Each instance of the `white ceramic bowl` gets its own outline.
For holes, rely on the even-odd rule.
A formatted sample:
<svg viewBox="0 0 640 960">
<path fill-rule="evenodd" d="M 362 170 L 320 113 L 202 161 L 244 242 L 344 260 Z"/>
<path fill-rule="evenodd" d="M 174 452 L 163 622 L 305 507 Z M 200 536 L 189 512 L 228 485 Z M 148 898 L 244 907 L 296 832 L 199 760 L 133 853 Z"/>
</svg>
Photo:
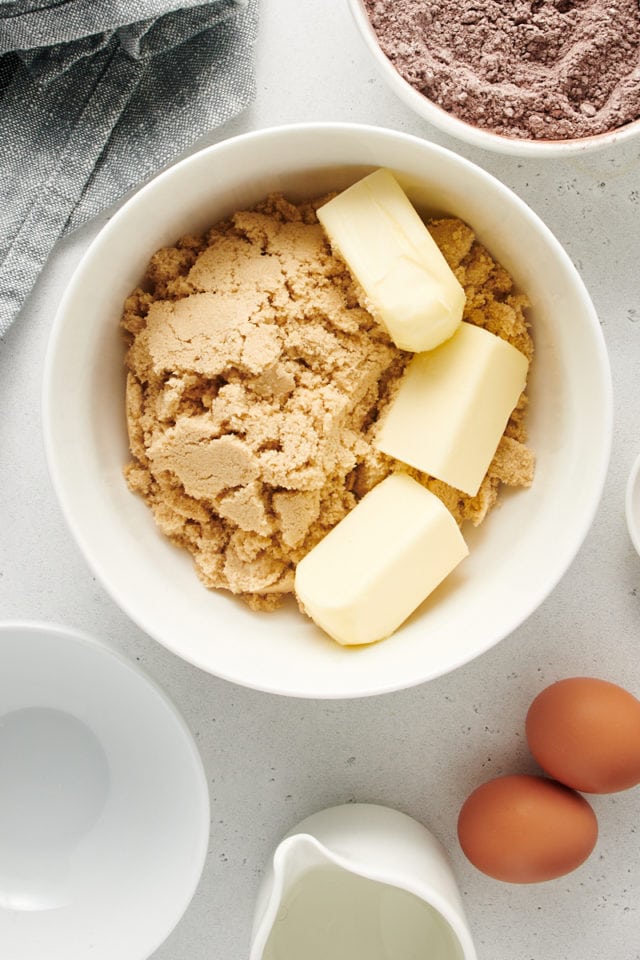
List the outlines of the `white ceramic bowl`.
<svg viewBox="0 0 640 960">
<path fill-rule="evenodd" d="M 632 467 L 627 483 L 625 501 L 625 508 L 626 520 L 631 541 L 636 551 L 640 556 L 640 455 L 638 455 Z"/>
<path fill-rule="evenodd" d="M 179 656 L 214 674 L 248 686 L 283 694 L 321 698 L 354 697 L 407 687 L 442 674 L 474 658 L 512 631 L 542 602 L 569 566 L 591 523 L 600 496 L 609 456 L 612 402 L 608 362 L 599 323 L 583 283 L 567 255 L 538 217 L 512 192 L 481 169 L 447 150 L 396 132 L 348 124 L 310 124 L 259 131 L 218 144 L 183 161 L 146 186 L 115 215 L 81 261 L 57 313 L 48 351 L 43 392 L 44 431 L 51 475 L 67 521 L 90 566 L 115 600 L 141 627 Z M 148 507 L 126 487 L 121 472 L 129 457 L 124 409 L 123 344 L 119 324 L 123 300 L 142 276 L 151 253 L 188 231 L 196 231 L 278 189 L 295 199 L 343 188 L 379 165 L 394 169 L 414 202 L 423 212 L 461 215 L 528 294 L 537 352 L 530 383 L 530 435 L 539 462 L 532 489 L 503 494 L 502 504 L 478 530 L 466 531 L 472 554 L 391 639 L 365 648 L 345 649 L 330 640 L 300 614 L 293 603 L 273 614 L 256 613 L 227 594 L 207 591 L 195 575 L 189 554 L 171 545 L 158 531 Z"/>
<path fill-rule="evenodd" d="M 347 0 L 357 27 L 382 76 L 393 91 L 410 109 L 443 132 L 477 147 L 500 153 L 533 158 L 560 158 L 594 152 L 631 139 L 640 137 L 640 119 L 610 132 L 582 138 L 559 140 L 539 140 L 511 137 L 495 133 L 467 122 L 446 111 L 415 88 L 402 77 L 380 47 L 376 34 L 368 17 L 362 0 Z"/>
<path fill-rule="evenodd" d="M 204 862 L 209 838 L 209 806 L 207 785 L 199 754 L 185 724 L 165 695 L 138 669 L 96 641 L 75 631 L 33 623 L 0 623 L 0 956 L 13 960 L 144 960 L 160 945 L 181 917 L 195 890 Z"/>
</svg>

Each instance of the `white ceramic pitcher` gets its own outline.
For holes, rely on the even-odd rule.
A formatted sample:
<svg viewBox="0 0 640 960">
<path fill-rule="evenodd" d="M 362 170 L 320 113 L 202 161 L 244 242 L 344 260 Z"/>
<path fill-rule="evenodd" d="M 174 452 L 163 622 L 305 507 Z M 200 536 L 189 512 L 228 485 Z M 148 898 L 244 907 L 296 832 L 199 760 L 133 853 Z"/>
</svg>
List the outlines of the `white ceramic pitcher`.
<svg viewBox="0 0 640 960">
<path fill-rule="evenodd" d="M 278 845 L 259 893 L 253 930 L 250 960 L 476 960 L 476 954 L 455 879 L 443 847 L 426 828 L 408 816 L 390 808 L 368 804 L 349 804 L 322 810 L 299 823 Z"/>
</svg>

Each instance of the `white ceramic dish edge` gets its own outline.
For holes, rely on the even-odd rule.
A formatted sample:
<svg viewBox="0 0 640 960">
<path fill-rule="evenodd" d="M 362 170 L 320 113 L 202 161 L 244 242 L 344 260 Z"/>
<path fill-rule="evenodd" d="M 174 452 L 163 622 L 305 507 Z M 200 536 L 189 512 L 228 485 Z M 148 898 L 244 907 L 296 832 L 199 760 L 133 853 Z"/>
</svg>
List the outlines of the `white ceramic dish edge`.
<svg viewBox="0 0 640 960">
<path fill-rule="evenodd" d="M 137 960 L 145 960 L 163 944 L 181 920 L 196 892 L 206 860 L 210 831 L 210 799 L 207 779 L 202 760 L 193 736 L 183 716 L 161 687 L 141 668 L 105 641 L 73 627 L 58 623 L 24 619 L 0 620 L 0 643 L 5 635 L 34 633 L 50 636 L 91 650 L 100 656 L 110 659 L 150 691 L 154 699 L 159 702 L 177 731 L 192 774 L 198 784 L 197 791 L 201 819 L 194 829 L 200 838 L 197 844 L 198 854 L 189 861 L 189 876 L 181 897 L 173 899 L 170 913 L 166 914 L 161 928 L 153 937 L 149 936 L 145 944 L 143 955 L 135 954 Z M 55 956 L 59 955 L 60 944 L 55 943 Z M 46 916 L 53 915 L 56 911 L 45 911 Z M 63 910 L 60 916 L 63 921 L 67 911 Z M 132 953 L 126 951 L 126 957 L 134 957 Z"/>
<path fill-rule="evenodd" d="M 633 464 L 627 482 L 625 500 L 625 513 L 628 530 L 631 541 L 637 553 L 640 555 L 640 453 Z"/>
</svg>

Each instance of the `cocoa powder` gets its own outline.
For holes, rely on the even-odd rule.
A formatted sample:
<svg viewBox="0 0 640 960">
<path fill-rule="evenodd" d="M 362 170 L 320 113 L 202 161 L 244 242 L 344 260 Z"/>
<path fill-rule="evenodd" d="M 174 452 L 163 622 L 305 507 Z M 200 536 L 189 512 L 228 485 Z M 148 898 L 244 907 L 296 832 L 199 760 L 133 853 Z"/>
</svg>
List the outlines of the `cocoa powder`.
<svg viewBox="0 0 640 960">
<path fill-rule="evenodd" d="M 460 119 L 503 135 L 521 138 L 558 140 L 584 137 L 611 131 L 640 117 L 640 4 L 635 0 L 415 0 L 363 0 L 381 48 L 404 79 L 431 100 Z"/>
</svg>

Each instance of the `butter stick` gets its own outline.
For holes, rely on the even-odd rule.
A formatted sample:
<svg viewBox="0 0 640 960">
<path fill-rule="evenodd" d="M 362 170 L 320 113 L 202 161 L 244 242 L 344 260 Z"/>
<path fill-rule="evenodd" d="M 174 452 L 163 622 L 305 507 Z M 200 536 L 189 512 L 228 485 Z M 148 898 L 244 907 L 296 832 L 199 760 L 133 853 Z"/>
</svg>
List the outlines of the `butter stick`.
<svg viewBox="0 0 640 960">
<path fill-rule="evenodd" d="M 398 391 L 380 425 L 374 445 L 381 451 L 445 482 L 471 496 L 475 496 L 491 462 L 509 418 L 526 384 L 528 361 L 522 353 L 502 339 L 477 326 L 463 322 L 454 336 L 434 351 L 417 355 L 409 363 Z"/>
<path fill-rule="evenodd" d="M 435 588 L 469 552 L 453 517 L 437 497 L 406 474 L 397 473 L 388 477 L 370 491 L 298 564 L 295 576 L 296 595 L 307 614 L 330 636 L 342 645 L 367 644 L 389 636 Z"/>
<path fill-rule="evenodd" d="M 356 183 L 319 208 L 317 214 L 334 251 L 343 258 L 365 294 L 366 305 L 386 329 L 393 342 L 401 349 L 416 352 L 432 349 L 450 337 L 461 322 L 465 300 L 464 292 L 423 222 L 394 177 L 388 170 L 380 169 Z"/>
</svg>

